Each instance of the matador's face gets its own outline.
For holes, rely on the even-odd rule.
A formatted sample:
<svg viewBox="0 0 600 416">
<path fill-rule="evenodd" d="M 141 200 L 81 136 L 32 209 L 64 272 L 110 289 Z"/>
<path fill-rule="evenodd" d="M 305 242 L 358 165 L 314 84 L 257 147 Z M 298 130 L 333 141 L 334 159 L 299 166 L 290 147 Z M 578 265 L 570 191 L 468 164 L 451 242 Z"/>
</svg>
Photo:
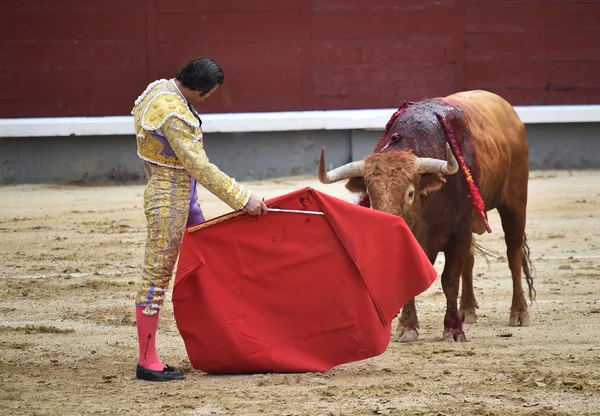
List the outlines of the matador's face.
<svg viewBox="0 0 600 416">
<path fill-rule="evenodd" d="M 202 91 L 194 91 L 197 93 L 191 101 L 192 101 L 192 105 L 197 104 L 199 104 L 205 100 L 211 95 L 219 88 L 219 84 L 217 84 L 207 93 L 203 94 Z"/>
</svg>

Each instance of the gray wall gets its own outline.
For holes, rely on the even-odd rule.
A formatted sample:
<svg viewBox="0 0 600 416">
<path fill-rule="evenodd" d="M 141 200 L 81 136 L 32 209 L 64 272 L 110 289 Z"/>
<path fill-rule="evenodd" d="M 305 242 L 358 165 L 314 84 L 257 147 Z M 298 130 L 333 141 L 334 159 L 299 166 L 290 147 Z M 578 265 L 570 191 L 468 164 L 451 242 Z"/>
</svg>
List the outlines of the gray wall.
<svg viewBox="0 0 600 416">
<path fill-rule="evenodd" d="M 371 152 L 381 135 L 381 131 L 314 131 L 217 134 L 206 133 L 205 148 L 210 159 L 225 172 L 239 180 L 259 179 L 302 174 L 315 174 L 321 149 L 324 145 L 327 152 L 328 168 L 364 157 Z M 135 136 L 129 136 L 17 138 L 0 138 L 0 184 L 94 181 L 143 182 L 143 171 L 136 153 Z M 575 123 L 571 124 L 527 124 L 527 133 L 530 146 L 530 157 L 531 169 L 575 169 L 600 168 L 600 123 Z"/>
</svg>

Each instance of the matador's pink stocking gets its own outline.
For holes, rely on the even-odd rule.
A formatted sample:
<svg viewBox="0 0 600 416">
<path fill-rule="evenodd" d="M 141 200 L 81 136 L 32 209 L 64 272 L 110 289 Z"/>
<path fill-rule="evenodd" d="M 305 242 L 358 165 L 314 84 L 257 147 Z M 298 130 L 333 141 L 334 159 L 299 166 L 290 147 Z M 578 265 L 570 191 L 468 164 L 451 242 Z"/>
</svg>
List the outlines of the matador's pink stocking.
<svg viewBox="0 0 600 416">
<path fill-rule="evenodd" d="M 138 334 L 139 352 L 139 365 L 147 369 L 155 371 L 162 371 L 165 366 L 158 357 L 156 350 L 156 336 L 159 313 L 152 315 L 146 315 L 142 313 L 144 307 L 136 306 L 136 322 Z"/>
</svg>

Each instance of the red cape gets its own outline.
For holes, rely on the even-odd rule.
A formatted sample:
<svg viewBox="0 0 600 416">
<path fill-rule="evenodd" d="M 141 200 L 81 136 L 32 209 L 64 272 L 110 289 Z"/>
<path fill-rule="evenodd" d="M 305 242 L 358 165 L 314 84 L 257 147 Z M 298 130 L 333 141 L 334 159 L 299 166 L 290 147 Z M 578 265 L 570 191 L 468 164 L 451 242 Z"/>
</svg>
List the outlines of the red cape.
<svg viewBox="0 0 600 416">
<path fill-rule="evenodd" d="M 172 297 L 176 322 L 193 367 L 208 373 L 297 372 L 324 371 L 339 365 L 380 355 L 386 350 L 391 338 L 391 323 L 405 302 L 429 288 L 438 275 L 401 217 L 354 205 L 307 187 L 267 201 L 268 208 L 322 212 L 324 216 L 305 213 L 271 212 L 258 219 L 244 215 L 220 217 L 186 230 L 181 248 Z"/>
</svg>

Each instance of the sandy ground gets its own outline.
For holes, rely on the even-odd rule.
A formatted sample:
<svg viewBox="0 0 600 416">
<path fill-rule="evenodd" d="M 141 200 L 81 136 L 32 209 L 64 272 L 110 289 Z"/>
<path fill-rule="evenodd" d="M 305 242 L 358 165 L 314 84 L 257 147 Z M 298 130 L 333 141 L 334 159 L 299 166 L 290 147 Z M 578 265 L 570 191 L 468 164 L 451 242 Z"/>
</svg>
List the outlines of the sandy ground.
<svg viewBox="0 0 600 416">
<path fill-rule="evenodd" d="M 17 186 L 0 188 L 0 290 L 4 294 L 0 302 L 0 415 L 164 414 L 181 415 L 484 415 L 600 415 L 600 172 L 535 172 L 531 174 L 528 236 L 536 271 L 537 302 L 531 308 L 531 327 L 508 328 L 511 285 L 508 268 L 502 259 L 476 259 L 475 287 L 480 307 L 478 324 L 466 327 L 467 344 L 441 342 L 445 301 L 439 280 L 416 301 L 421 320 L 420 340 L 412 344 L 390 343 L 388 350 L 379 357 L 334 368 L 324 373 L 227 376 L 211 376 L 191 368 L 168 301 L 160 321 L 158 342 L 161 359 L 186 370 L 186 381 L 173 383 L 148 383 L 135 380 L 134 372 L 137 356 L 133 295 L 142 259 L 144 235 L 141 186 Z M 340 197 L 347 195 L 341 184 L 322 186 L 312 178 L 302 177 L 252 183 L 247 185 L 270 198 L 308 185 Z M 479 238 L 483 246 L 504 253 L 503 235 L 497 214 L 491 213 L 492 234 Z M 210 218 L 230 210 L 207 191 L 200 193 L 205 213 Z M 440 272 L 443 258 L 435 264 Z"/>
</svg>

